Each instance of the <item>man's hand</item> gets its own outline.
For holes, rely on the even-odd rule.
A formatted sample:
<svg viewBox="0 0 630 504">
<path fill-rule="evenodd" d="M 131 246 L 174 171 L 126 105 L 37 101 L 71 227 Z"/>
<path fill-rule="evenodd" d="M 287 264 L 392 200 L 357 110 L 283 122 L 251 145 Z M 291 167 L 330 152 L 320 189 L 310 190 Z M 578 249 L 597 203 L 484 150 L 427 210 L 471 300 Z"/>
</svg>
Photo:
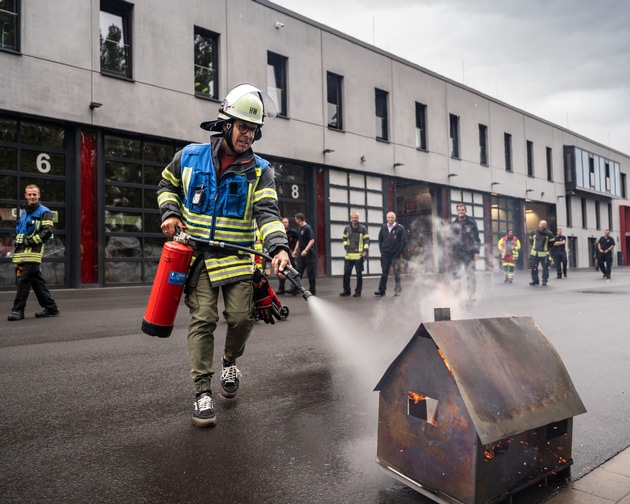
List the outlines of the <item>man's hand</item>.
<svg viewBox="0 0 630 504">
<path fill-rule="evenodd" d="M 277 275 L 281 278 L 285 278 L 284 271 L 286 265 L 290 263 L 290 259 L 288 253 L 283 249 L 282 249 L 273 257 L 271 265 L 275 275 Z"/>
<path fill-rule="evenodd" d="M 281 317 L 276 306 L 273 302 L 275 298 L 277 304 L 280 305 L 264 274 L 256 267 L 254 273 L 253 281 L 254 285 L 254 295 L 255 309 L 259 318 L 268 324 L 275 324 L 274 317 L 281 321 Z"/>
<path fill-rule="evenodd" d="M 170 217 L 163 221 L 161 225 L 161 229 L 164 235 L 169 236 L 175 236 L 177 227 L 182 228 L 184 227 L 182 221 L 177 217 Z"/>
</svg>

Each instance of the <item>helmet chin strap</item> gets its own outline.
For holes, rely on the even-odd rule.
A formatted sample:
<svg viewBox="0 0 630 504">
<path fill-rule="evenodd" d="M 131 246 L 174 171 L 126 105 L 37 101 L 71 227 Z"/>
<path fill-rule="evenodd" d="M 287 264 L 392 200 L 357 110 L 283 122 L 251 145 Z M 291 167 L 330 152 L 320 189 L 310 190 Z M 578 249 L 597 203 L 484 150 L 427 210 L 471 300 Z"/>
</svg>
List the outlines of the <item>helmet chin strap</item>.
<svg viewBox="0 0 630 504">
<path fill-rule="evenodd" d="M 223 130 L 223 136 L 228 146 L 232 152 L 236 152 L 232 141 L 232 133 L 234 125 L 233 119 L 227 123 L 225 128 Z"/>
</svg>

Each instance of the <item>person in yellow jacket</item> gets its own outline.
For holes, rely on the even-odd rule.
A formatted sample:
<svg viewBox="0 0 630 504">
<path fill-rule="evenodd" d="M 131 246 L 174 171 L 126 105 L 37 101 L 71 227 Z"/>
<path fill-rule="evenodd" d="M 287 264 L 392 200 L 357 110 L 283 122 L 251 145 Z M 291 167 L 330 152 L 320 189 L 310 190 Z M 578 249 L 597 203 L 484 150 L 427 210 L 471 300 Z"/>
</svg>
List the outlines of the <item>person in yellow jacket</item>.
<svg viewBox="0 0 630 504">
<path fill-rule="evenodd" d="M 363 225 L 359 223 L 359 216 L 357 212 L 352 212 L 350 216 L 350 224 L 344 230 L 342 238 L 344 248 L 346 252 L 344 259 L 343 291 L 339 295 L 343 297 L 351 295 L 350 276 L 354 267 L 357 277 L 357 283 L 353 297 L 360 297 L 362 292 L 363 280 L 362 274 L 365 259 L 367 256 L 370 242 L 367 228 Z"/>
<path fill-rule="evenodd" d="M 516 262 L 518 258 L 521 245 L 519 239 L 514 235 L 513 230 L 509 229 L 506 235 L 501 238 L 498 242 L 498 247 L 501 253 L 502 263 L 505 274 L 504 283 L 513 283 Z"/>
<path fill-rule="evenodd" d="M 28 184 L 25 189 L 25 197 L 27 204 L 16 226 L 15 250 L 12 256 L 12 261 L 16 267 L 17 291 L 12 310 L 7 318 L 10 322 L 24 319 L 24 311 L 31 287 L 35 293 L 38 301 L 43 310 L 34 315 L 38 318 L 56 316 L 60 314 L 60 310 L 51 295 L 42 276 L 40 268 L 44 252 L 45 242 L 53 237 L 53 227 L 52 212 L 40 202 L 40 188 L 34 184 Z"/>
<path fill-rule="evenodd" d="M 185 227 L 188 234 L 202 242 L 210 240 L 250 248 L 254 245 L 258 229 L 272 258 L 271 269 L 279 275 L 290 262 L 287 238 L 281 219 L 271 163 L 254 154 L 251 145 L 261 138 L 264 118 L 272 112 L 273 102 L 259 89 L 249 84 L 241 84 L 230 91 L 220 106 L 218 119 L 202 123 L 200 127 L 213 133 L 209 143 L 188 145 L 178 152 L 170 164 L 163 170 L 157 193 L 162 222 L 161 229 L 166 236 L 173 236 L 179 228 Z M 188 331 L 188 353 L 191 364 L 191 376 L 196 393 L 192 421 L 196 427 L 209 427 L 216 424 L 211 384 L 214 373 L 213 367 L 215 332 L 219 321 L 218 300 L 222 292 L 225 307 L 223 312 L 227 325 L 220 380 L 220 394 L 227 398 L 235 398 L 239 389 L 241 373 L 236 366 L 236 359 L 243 354 L 254 323 L 253 309 L 267 323 L 274 323 L 270 313 L 272 292 L 266 279 L 256 268 L 250 254 L 242 254 L 200 244 L 196 249 L 187 280 L 185 302 L 190 311 L 191 321 Z"/>
</svg>

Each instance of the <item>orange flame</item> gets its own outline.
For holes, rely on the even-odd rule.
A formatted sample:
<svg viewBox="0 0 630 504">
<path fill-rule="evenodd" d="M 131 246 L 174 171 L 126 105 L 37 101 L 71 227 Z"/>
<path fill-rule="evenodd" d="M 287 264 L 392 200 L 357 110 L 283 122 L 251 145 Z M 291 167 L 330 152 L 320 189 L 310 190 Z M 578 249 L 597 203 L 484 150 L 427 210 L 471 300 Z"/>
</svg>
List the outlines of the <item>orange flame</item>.
<svg viewBox="0 0 630 504">
<path fill-rule="evenodd" d="M 438 348 L 438 352 L 443 360 L 451 376 L 454 376 L 453 373 L 452 369 L 445 356 L 441 350 L 442 349 Z"/>
<path fill-rule="evenodd" d="M 424 401 L 426 400 L 426 396 L 410 391 L 408 391 L 408 399 L 413 401 L 415 405 L 416 403 L 417 405 L 420 401 Z"/>
</svg>

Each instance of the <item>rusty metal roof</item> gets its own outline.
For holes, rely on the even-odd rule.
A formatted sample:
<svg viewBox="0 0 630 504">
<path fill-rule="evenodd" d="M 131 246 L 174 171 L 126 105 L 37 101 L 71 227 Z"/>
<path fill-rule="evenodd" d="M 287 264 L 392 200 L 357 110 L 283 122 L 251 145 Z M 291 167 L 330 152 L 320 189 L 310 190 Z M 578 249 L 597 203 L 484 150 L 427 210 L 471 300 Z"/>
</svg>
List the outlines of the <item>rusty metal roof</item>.
<svg viewBox="0 0 630 504">
<path fill-rule="evenodd" d="M 441 351 L 452 370 L 453 376 L 482 443 L 488 444 L 516 434 L 584 413 L 586 410 L 557 352 L 535 323 L 531 316 L 430 322 L 421 324 L 414 337 L 430 337 Z M 392 363 L 375 389 L 380 390 L 383 383 L 410 346 L 408 345 Z"/>
</svg>

